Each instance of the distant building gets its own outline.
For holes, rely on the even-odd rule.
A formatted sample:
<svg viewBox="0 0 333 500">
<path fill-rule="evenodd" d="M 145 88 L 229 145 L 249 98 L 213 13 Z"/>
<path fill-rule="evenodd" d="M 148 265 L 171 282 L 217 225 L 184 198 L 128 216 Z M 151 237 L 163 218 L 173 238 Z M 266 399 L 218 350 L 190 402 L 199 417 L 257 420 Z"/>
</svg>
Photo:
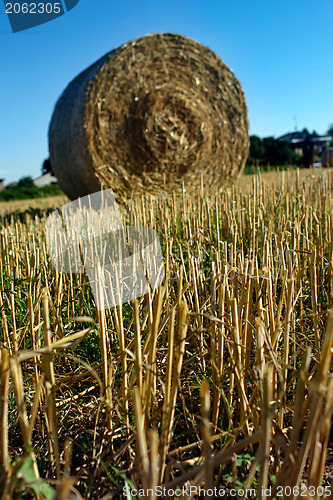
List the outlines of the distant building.
<svg viewBox="0 0 333 500">
<path fill-rule="evenodd" d="M 58 183 L 57 178 L 52 175 L 51 172 L 49 172 L 35 179 L 34 180 L 33 182 L 35 186 L 40 187 L 41 187 L 55 183 Z"/>
<path fill-rule="evenodd" d="M 327 168 L 332 168 L 333 166 L 333 148 L 327 148 L 323 153 L 321 158 L 322 166 L 323 166 Z"/>
<path fill-rule="evenodd" d="M 6 188 L 4 189 L 8 189 L 14 187 L 18 185 L 18 183 L 19 182 L 16 181 L 12 182 L 4 187 Z"/>
<path fill-rule="evenodd" d="M 315 156 L 320 157 L 325 149 L 330 145 L 333 140 L 333 136 L 329 135 L 320 136 L 316 134 L 311 134 L 305 130 L 301 132 L 288 133 L 278 138 L 278 141 L 283 142 L 287 142 L 292 149 L 297 153 L 303 156 L 304 160 L 304 164 L 307 168 L 314 163 Z"/>
<path fill-rule="evenodd" d="M 0 192 L 4 190 L 4 179 L 1 179 L 0 177 Z"/>
</svg>

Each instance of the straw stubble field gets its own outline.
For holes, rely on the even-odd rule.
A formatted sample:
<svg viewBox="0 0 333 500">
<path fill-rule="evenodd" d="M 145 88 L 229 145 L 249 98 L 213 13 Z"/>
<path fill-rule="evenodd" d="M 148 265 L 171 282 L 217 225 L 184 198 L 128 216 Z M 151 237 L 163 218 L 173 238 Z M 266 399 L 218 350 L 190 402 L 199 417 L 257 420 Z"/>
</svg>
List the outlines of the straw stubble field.
<svg viewBox="0 0 333 500">
<path fill-rule="evenodd" d="M 307 172 L 280 173 L 266 184 L 261 176 L 207 198 L 203 189 L 176 195 L 144 196 L 130 200 L 122 209 L 124 224 L 150 226 L 158 230 L 165 260 L 166 280 L 155 292 L 123 306 L 97 313 L 87 276 L 80 274 L 59 274 L 51 268 L 45 242 L 45 220 L 51 208 L 1 215 L 1 289 L 0 430 L 1 498 L 134 498 L 141 490 L 141 497 L 157 498 L 159 484 L 171 498 L 176 488 L 202 487 L 208 497 L 215 487 L 231 498 L 233 488 L 249 491 L 247 498 L 275 498 L 315 498 L 331 496 L 330 470 L 331 418 L 333 409 L 332 360 L 333 330 L 333 254 L 332 237 L 333 225 L 331 171 L 314 174 Z"/>
</svg>

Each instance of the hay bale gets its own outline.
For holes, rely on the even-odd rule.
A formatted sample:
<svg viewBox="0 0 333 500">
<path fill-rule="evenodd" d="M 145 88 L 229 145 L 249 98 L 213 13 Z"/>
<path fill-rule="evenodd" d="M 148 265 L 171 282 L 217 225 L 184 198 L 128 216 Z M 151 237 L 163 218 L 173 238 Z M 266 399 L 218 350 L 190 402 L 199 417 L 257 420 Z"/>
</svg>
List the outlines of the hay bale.
<svg viewBox="0 0 333 500">
<path fill-rule="evenodd" d="M 195 41 L 180 35 L 170 34 L 153 34 L 131 41 L 110 52 L 75 78 L 64 91 L 55 108 L 49 130 L 49 146 L 51 163 L 60 185 L 68 196 L 73 199 L 99 190 L 102 184 L 113 189 L 120 196 L 133 190 L 137 192 L 155 192 L 162 189 L 171 190 L 184 183 L 194 187 L 200 185 L 202 174 L 206 187 L 223 185 L 226 179 L 235 178 L 245 165 L 249 148 L 247 108 L 242 88 L 232 72 L 213 51 Z"/>
</svg>

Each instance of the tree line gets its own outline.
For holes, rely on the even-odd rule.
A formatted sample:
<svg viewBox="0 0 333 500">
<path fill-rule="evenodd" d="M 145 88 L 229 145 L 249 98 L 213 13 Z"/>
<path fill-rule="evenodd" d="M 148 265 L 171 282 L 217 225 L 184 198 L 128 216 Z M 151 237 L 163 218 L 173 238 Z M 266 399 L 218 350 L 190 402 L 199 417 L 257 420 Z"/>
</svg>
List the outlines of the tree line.
<svg viewBox="0 0 333 500">
<path fill-rule="evenodd" d="M 250 138 L 250 150 L 247 162 L 247 166 L 264 166 L 268 165 L 275 166 L 284 166 L 291 165 L 304 166 L 306 159 L 303 154 L 296 153 L 287 142 L 282 142 L 273 137 L 261 138 L 253 134 Z M 333 124 L 328 127 L 327 134 L 333 136 Z M 314 130 L 311 135 L 314 136 L 318 135 Z M 304 129 L 303 132 L 309 133 L 307 129 Z"/>
<path fill-rule="evenodd" d="M 254 165 L 258 166 L 263 165 L 281 166 L 286 165 L 302 165 L 302 156 L 294 151 L 287 142 L 281 142 L 273 137 L 261 138 L 253 134 L 250 138 L 250 150 L 247 165 Z"/>
</svg>

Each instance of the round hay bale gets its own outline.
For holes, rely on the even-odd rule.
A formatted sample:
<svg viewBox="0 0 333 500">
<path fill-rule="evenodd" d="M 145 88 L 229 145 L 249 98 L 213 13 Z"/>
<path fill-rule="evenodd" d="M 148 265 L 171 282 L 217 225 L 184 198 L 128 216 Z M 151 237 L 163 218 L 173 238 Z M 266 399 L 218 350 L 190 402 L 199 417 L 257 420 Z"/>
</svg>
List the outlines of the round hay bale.
<svg viewBox="0 0 333 500">
<path fill-rule="evenodd" d="M 102 185 L 112 188 L 117 196 L 127 195 L 132 190 L 139 193 L 173 189 L 183 185 L 199 186 L 203 177 L 204 186 L 221 186 L 228 179 L 235 178 L 243 169 L 248 155 L 249 145 L 247 107 L 241 86 L 233 73 L 213 51 L 197 42 L 180 35 L 170 34 L 152 34 L 129 42 L 110 52 L 75 78 L 64 91 L 56 105 L 49 129 L 49 147 L 51 164 L 61 187 L 71 199 L 100 190 Z"/>
</svg>

